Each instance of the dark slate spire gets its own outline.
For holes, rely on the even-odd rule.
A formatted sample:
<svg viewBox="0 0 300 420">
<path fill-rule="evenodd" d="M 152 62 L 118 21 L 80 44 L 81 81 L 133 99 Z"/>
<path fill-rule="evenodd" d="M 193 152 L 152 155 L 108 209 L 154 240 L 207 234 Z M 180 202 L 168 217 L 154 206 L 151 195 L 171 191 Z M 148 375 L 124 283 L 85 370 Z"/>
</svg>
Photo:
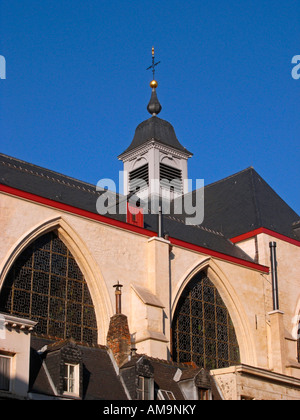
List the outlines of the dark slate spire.
<svg viewBox="0 0 300 420">
<path fill-rule="evenodd" d="M 140 123 L 136 129 L 134 137 L 129 147 L 122 154 L 133 150 L 151 140 L 155 140 L 159 143 L 172 147 L 188 154 L 192 157 L 192 153 L 182 146 L 177 137 L 174 129 L 172 125 L 168 122 L 158 117 L 153 115 L 152 117 L 141 123 Z M 120 154 L 119 158 L 122 156 Z"/>
<path fill-rule="evenodd" d="M 161 112 L 162 108 L 157 96 L 156 90 L 158 86 L 158 83 L 155 79 L 155 68 L 161 62 L 155 62 L 154 52 L 154 48 L 152 48 L 152 65 L 147 70 L 152 70 L 153 78 L 150 84 L 152 91 L 151 97 L 147 109 L 151 116 L 151 117 L 137 126 L 132 143 L 118 158 L 121 160 L 123 155 L 141 146 L 147 142 L 153 140 L 157 142 L 174 148 L 185 153 L 191 157 L 192 153 L 188 151 L 185 147 L 183 147 L 177 138 L 173 127 L 170 123 L 156 116 Z"/>
</svg>

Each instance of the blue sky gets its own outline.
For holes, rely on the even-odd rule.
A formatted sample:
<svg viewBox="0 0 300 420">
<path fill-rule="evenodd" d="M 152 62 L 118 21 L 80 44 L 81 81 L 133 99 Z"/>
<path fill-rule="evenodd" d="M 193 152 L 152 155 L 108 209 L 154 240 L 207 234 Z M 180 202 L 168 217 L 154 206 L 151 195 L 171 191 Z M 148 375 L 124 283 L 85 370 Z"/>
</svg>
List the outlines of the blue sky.
<svg viewBox="0 0 300 420">
<path fill-rule="evenodd" d="M 189 178 L 203 178 L 208 184 L 252 166 L 296 212 L 300 213 L 299 172 L 300 152 L 299 144 L 300 130 L 299 106 L 300 81 L 291 77 L 293 55 L 300 55 L 300 0 L 205 1 L 145 0 L 126 2 L 122 0 L 90 0 L 86 2 L 77 0 L 0 0 L 0 54 L 7 59 L 7 80 L 0 80 L 0 124 L 1 152 L 94 184 L 101 178 L 110 178 L 118 182 L 118 173 L 123 167 L 116 157 L 127 148 L 133 137 L 136 126 L 149 117 L 146 109 L 151 93 L 151 72 L 145 70 L 151 63 L 151 47 L 156 47 L 156 59 L 161 61 L 156 74 L 159 85 L 157 93 L 163 108 L 160 117 L 170 122 L 174 127 L 179 141 L 195 155 L 189 162 Z"/>
</svg>

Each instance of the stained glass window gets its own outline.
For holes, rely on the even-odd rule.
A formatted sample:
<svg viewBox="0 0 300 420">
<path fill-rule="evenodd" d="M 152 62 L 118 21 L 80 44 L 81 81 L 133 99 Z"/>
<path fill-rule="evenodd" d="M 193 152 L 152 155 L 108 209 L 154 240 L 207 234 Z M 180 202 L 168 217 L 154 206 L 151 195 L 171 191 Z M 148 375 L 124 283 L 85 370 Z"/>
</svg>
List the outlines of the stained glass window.
<svg viewBox="0 0 300 420">
<path fill-rule="evenodd" d="M 24 251 L 15 262 L 6 279 L 0 295 L 0 311 L 33 320 L 38 322 L 35 331 L 38 335 L 46 335 L 54 338 L 73 338 L 78 342 L 97 343 L 97 326 L 93 303 L 84 277 L 73 256 L 66 246 L 58 237 L 56 233 L 52 232 L 39 238 Z"/>
<path fill-rule="evenodd" d="M 238 364 L 240 360 L 239 348 L 233 324 L 227 309 L 221 297 L 216 288 L 204 272 L 201 272 L 191 281 L 185 289 L 178 304 L 172 325 L 172 340 L 173 360 L 179 362 L 194 362 L 200 367 L 208 369 L 213 369 L 226 367 Z"/>
</svg>

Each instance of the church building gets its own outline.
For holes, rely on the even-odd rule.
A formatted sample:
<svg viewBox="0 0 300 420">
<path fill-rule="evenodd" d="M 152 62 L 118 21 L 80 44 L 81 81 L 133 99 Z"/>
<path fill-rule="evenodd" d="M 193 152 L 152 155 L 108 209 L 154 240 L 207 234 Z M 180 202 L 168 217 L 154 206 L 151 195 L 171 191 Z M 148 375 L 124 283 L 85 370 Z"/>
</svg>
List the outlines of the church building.
<svg viewBox="0 0 300 420">
<path fill-rule="evenodd" d="M 191 400 L 300 400 L 300 216 L 289 207 L 252 167 L 193 191 L 188 189 L 188 162 L 193 154 L 182 146 L 172 125 L 158 116 L 162 109 L 157 94 L 158 83 L 153 79 L 148 110 L 150 117 L 138 125 L 132 140 L 118 157 L 124 164 L 124 196 L 0 153 L 0 222 L 2 239 L 0 243 L 0 399 L 22 399 Z M 194 150 L 194 159 L 200 158 Z"/>
</svg>

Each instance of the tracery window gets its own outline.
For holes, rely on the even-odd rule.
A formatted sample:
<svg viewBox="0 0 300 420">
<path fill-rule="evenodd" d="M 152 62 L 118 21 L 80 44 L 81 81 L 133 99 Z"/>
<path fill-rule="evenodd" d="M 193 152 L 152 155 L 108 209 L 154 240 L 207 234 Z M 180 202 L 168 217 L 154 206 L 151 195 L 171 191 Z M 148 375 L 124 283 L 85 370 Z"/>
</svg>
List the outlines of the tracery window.
<svg viewBox="0 0 300 420">
<path fill-rule="evenodd" d="M 173 360 L 179 362 L 194 362 L 200 367 L 208 369 L 213 369 L 231 366 L 239 363 L 240 359 L 239 348 L 233 324 L 227 309 L 221 297 L 216 288 L 203 271 L 195 276 L 193 280 L 188 284 L 183 293 L 177 307 L 172 325 L 172 338 Z"/>
<path fill-rule="evenodd" d="M 97 326 L 93 303 L 84 277 L 73 256 L 66 246 L 58 237 L 56 233 L 52 232 L 39 238 L 26 249 L 15 262 L 6 279 L 0 294 L 0 311 L 33 320 L 38 322 L 35 331 L 38 335 L 44 335 L 63 339 L 72 338 L 78 342 L 97 343 Z"/>
</svg>

